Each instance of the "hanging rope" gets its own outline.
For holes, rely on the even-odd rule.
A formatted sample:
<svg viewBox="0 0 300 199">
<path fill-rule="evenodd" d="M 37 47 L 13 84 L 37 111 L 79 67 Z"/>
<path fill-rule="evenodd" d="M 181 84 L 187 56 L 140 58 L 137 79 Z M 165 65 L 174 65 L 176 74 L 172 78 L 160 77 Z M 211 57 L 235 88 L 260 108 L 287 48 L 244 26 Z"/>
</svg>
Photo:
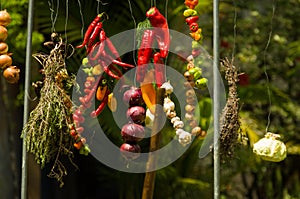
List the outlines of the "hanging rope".
<svg viewBox="0 0 300 199">
<path fill-rule="evenodd" d="M 83 16 L 81 3 L 80 0 L 78 0 L 79 11 L 81 19 L 82 26 L 81 29 L 81 36 L 83 39 L 84 33 L 84 20 Z"/>
<path fill-rule="evenodd" d="M 270 84 L 269 76 L 267 72 L 266 59 L 267 50 L 270 44 L 273 31 L 273 21 L 275 14 L 275 8 L 276 8 L 275 4 L 275 0 L 273 0 L 272 9 L 272 13 L 270 25 L 270 31 L 268 36 L 268 40 L 263 53 L 264 65 L 264 73 L 266 77 L 266 83 L 269 105 L 269 110 L 267 118 L 266 132 L 267 134 L 270 125 L 271 109 L 272 103 L 271 99 Z"/>
<path fill-rule="evenodd" d="M 50 13 L 51 13 L 50 16 L 52 28 L 51 29 L 52 32 L 55 32 L 55 26 L 58 16 L 59 4 L 59 0 L 57 0 L 56 5 L 56 11 L 54 8 L 54 1 L 52 0 L 50 1 L 52 2 L 48 1 L 48 2 Z"/>
<path fill-rule="evenodd" d="M 232 61 L 234 60 L 236 48 L 236 40 L 237 30 L 236 32 L 237 24 L 237 8 L 235 0 L 233 0 L 234 10 L 234 17 L 233 21 L 234 19 L 233 24 L 234 22 L 233 29 L 233 38 L 234 36 L 233 42 L 232 57 Z"/>
<path fill-rule="evenodd" d="M 68 8 L 69 4 L 69 0 L 66 0 L 66 7 L 65 16 L 66 14 L 65 19 L 65 25 L 64 29 L 65 33 L 64 32 L 65 36 L 65 43 L 67 44 L 68 43 L 67 32 L 68 20 L 69 10 L 69 6 Z M 65 48 L 67 48 L 67 45 L 65 45 Z"/>
</svg>

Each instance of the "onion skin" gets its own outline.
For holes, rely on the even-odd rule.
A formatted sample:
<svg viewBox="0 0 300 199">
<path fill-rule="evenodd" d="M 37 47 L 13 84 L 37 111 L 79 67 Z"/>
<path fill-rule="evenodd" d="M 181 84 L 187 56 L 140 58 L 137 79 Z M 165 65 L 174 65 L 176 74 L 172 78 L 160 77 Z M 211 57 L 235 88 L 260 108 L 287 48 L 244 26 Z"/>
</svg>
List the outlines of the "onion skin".
<svg viewBox="0 0 300 199">
<path fill-rule="evenodd" d="M 4 42 L 0 42 L 0 55 L 5 54 L 7 53 L 9 48 L 7 44 Z"/>
<path fill-rule="evenodd" d="M 120 151 L 123 157 L 124 157 L 128 160 L 132 160 L 138 158 L 140 155 L 141 149 L 139 145 L 137 144 L 123 143 L 120 147 Z"/>
<path fill-rule="evenodd" d="M 0 25 L 4 26 L 8 26 L 9 25 L 11 21 L 11 17 L 10 15 L 6 10 L 5 8 L 5 10 L 1 10 L 0 13 Z"/>
<path fill-rule="evenodd" d="M 144 101 L 142 97 L 142 93 L 140 88 L 132 87 L 131 88 L 125 91 L 123 95 L 123 101 L 125 104 L 129 104 L 130 108 L 132 106 L 142 106 L 144 105 Z"/>
<path fill-rule="evenodd" d="M 121 135 L 123 139 L 125 142 L 129 142 L 133 143 L 134 142 L 138 142 L 142 140 L 145 136 L 145 130 L 143 126 L 138 124 L 132 123 L 128 123 L 123 126 L 121 130 Z"/>
<path fill-rule="evenodd" d="M 12 59 L 9 55 L 5 54 L 1 55 L 0 56 L 0 68 L 3 69 L 4 69 L 12 65 Z"/>
<path fill-rule="evenodd" d="M 19 69 L 15 66 L 11 66 L 7 67 L 3 72 L 3 75 L 7 82 L 11 84 L 14 84 L 18 82 L 19 78 L 20 69 Z"/>
<path fill-rule="evenodd" d="M 145 109 L 141 106 L 134 106 L 129 108 L 128 107 L 127 114 L 126 112 L 127 118 L 128 120 L 133 122 L 134 123 L 139 124 L 143 124 L 145 120 L 146 114 L 146 113 Z"/>
<path fill-rule="evenodd" d="M 6 28 L 5 27 L 0 25 L 0 41 L 5 41 L 6 40 L 8 36 L 8 32 Z"/>
</svg>

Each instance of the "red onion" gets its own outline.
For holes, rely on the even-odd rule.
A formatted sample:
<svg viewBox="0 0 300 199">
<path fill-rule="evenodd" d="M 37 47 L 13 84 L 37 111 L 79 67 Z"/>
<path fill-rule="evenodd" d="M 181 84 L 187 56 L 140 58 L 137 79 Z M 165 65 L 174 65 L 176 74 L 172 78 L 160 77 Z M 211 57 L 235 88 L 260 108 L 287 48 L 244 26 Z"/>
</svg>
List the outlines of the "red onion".
<svg viewBox="0 0 300 199">
<path fill-rule="evenodd" d="M 129 123 L 127 124 L 126 124 L 122 127 L 121 132 L 122 137 L 125 142 L 137 142 L 142 140 L 145 136 L 145 130 L 143 126 L 138 124 L 133 123 Z"/>
<path fill-rule="evenodd" d="M 129 106 L 142 106 L 144 105 L 144 101 L 142 97 L 142 93 L 140 88 L 137 88 L 132 86 L 130 89 L 125 91 L 123 95 L 123 100 L 125 104 L 129 104 Z"/>
<path fill-rule="evenodd" d="M 124 143 L 120 146 L 120 151 L 123 156 L 127 159 L 132 160 L 138 158 L 140 155 L 141 149 L 139 145 L 138 144 L 134 144 Z"/>
<path fill-rule="evenodd" d="M 126 112 L 127 118 L 128 120 L 133 122 L 137 124 L 143 124 L 145 120 L 146 114 L 146 113 L 145 109 L 141 106 L 135 106 L 128 108 L 127 113 Z"/>
</svg>

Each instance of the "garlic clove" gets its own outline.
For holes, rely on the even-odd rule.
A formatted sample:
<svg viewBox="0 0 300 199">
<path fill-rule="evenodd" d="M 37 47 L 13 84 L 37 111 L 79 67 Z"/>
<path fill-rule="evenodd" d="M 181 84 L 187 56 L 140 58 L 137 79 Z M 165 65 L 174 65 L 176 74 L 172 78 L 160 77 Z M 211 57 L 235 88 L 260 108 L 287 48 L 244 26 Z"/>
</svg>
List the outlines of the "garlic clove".
<svg viewBox="0 0 300 199">
<path fill-rule="evenodd" d="M 171 94 L 173 92 L 173 88 L 171 84 L 169 83 L 171 82 L 166 82 L 162 84 L 162 86 L 160 87 L 165 89 L 165 93 L 167 94 Z"/>
<path fill-rule="evenodd" d="M 183 121 L 175 121 L 173 125 L 173 128 L 177 129 L 185 127 L 184 126 L 184 125 Z"/>
</svg>

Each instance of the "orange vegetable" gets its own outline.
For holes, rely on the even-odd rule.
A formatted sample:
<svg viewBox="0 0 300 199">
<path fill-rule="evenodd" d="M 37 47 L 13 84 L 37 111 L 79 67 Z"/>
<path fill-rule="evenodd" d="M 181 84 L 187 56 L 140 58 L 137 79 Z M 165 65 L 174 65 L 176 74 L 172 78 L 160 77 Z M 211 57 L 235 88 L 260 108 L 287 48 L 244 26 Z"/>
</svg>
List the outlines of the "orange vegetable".
<svg viewBox="0 0 300 199">
<path fill-rule="evenodd" d="M 113 93 L 110 93 L 108 96 L 108 100 L 107 104 L 111 111 L 114 112 L 116 111 L 117 107 L 117 100 L 113 95 Z"/>
<path fill-rule="evenodd" d="M 155 83 L 155 77 L 154 70 L 150 70 L 146 75 L 143 82 L 141 84 L 142 97 L 147 107 L 148 107 L 152 114 L 154 114 L 155 110 L 156 98 L 156 90 L 153 84 L 154 81 Z"/>
<path fill-rule="evenodd" d="M 184 4 L 191 9 L 193 9 L 197 6 L 198 2 L 198 0 L 185 0 L 185 3 Z"/>
<path fill-rule="evenodd" d="M 100 86 L 97 88 L 96 97 L 97 100 L 102 101 L 106 93 L 107 89 L 107 85 L 103 86 Z"/>
<path fill-rule="evenodd" d="M 79 150 L 82 146 L 84 144 L 80 141 L 76 143 L 74 143 L 74 147 Z"/>
<path fill-rule="evenodd" d="M 193 39 L 197 41 L 198 41 L 202 38 L 201 31 L 202 33 L 202 29 L 200 28 L 195 32 L 191 32 L 190 34 Z"/>
</svg>

